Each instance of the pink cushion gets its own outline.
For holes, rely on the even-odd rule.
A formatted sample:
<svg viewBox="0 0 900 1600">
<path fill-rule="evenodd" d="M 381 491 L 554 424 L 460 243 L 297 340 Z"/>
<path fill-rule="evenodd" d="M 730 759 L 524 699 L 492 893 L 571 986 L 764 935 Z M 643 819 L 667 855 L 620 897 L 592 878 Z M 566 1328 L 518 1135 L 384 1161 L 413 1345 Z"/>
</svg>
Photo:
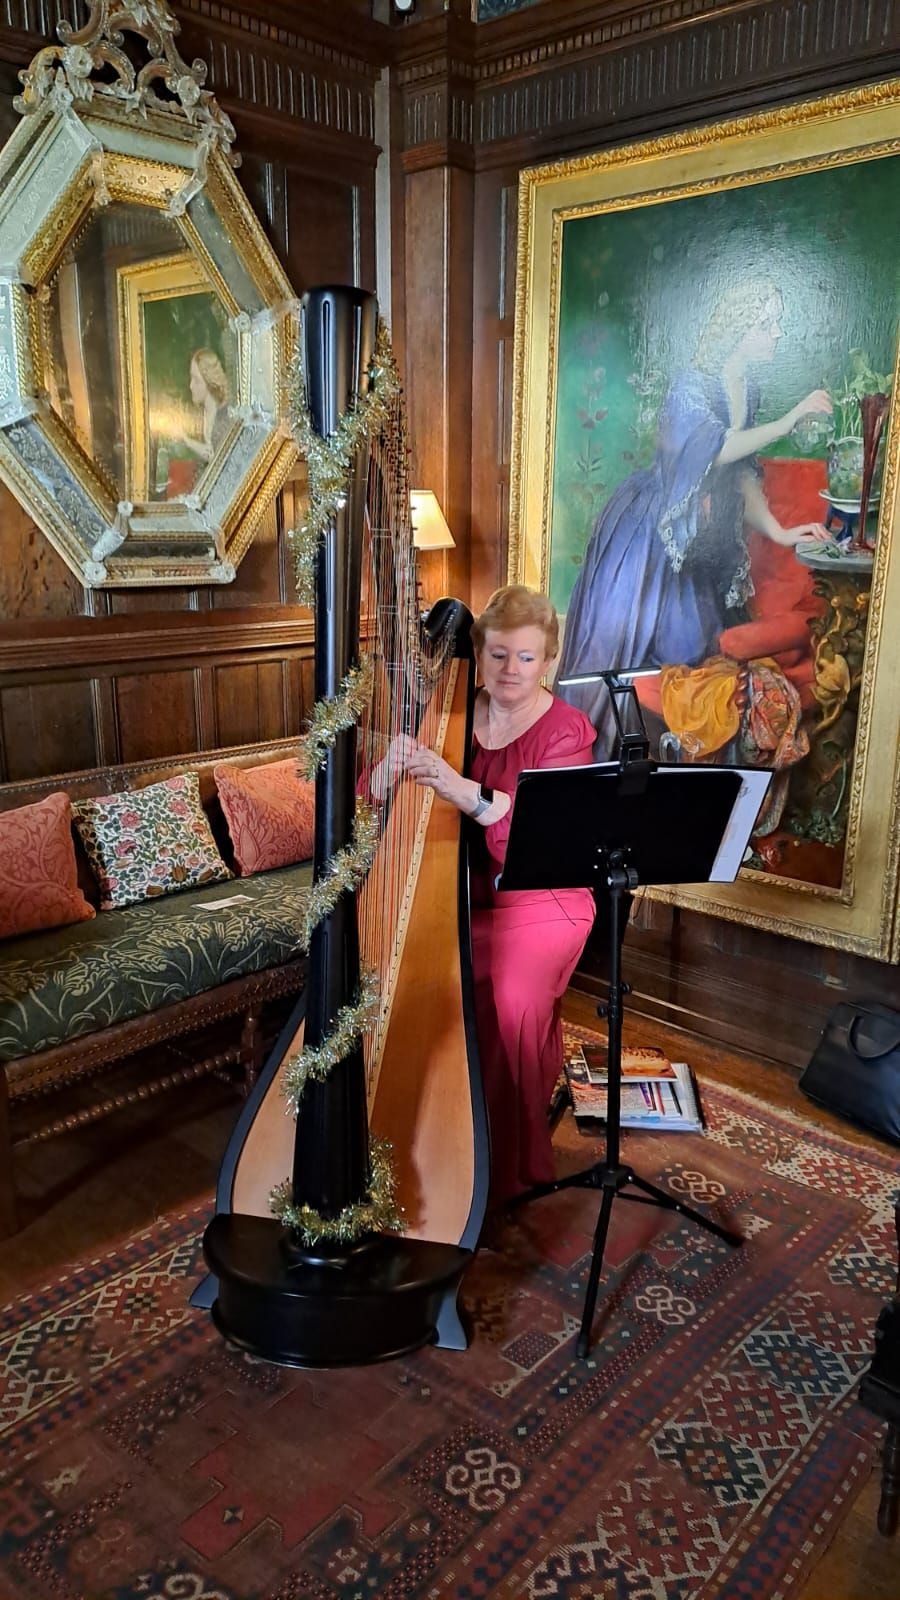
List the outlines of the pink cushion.
<svg viewBox="0 0 900 1600">
<path fill-rule="evenodd" d="M 298 776 L 296 758 L 248 768 L 219 763 L 213 769 L 221 806 L 226 819 L 239 872 L 243 876 L 309 859 L 313 854 L 315 784 Z"/>
<path fill-rule="evenodd" d="M 61 792 L 53 794 L 38 802 L 0 814 L 0 939 L 91 919 L 96 914 L 78 887 L 76 858 L 71 829 L 71 805 L 67 795 Z"/>
</svg>

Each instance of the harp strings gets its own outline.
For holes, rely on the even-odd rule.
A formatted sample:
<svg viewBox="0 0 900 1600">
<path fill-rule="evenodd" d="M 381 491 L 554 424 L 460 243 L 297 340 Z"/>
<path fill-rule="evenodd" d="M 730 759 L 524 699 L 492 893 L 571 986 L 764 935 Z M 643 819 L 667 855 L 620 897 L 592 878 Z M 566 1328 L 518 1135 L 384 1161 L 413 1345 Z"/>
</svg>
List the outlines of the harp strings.
<svg viewBox="0 0 900 1600">
<path fill-rule="evenodd" d="M 361 722 L 359 745 L 362 772 L 380 806 L 382 833 L 376 860 L 357 902 L 361 960 L 378 978 L 379 1005 L 374 1026 L 367 1036 L 365 1050 L 371 1085 L 380 1054 L 397 965 L 401 953 L 406 914 L 417 867 L 416 847 L 431 792 L 400 776 L 385 774 L 383 764 L 396 740 L 405 734 L 434 749 L 440 735 L 445 687 L 454 652 L 451 635 L 430 642 L 421 627 L 409 503 L 406 438 L 400 403 L 393 418 L 375 443 L 369 457 L 364 545 L 367 558 L 363 592 L 364 645 L 374 662 L 372 701 Z"/>
</svg>

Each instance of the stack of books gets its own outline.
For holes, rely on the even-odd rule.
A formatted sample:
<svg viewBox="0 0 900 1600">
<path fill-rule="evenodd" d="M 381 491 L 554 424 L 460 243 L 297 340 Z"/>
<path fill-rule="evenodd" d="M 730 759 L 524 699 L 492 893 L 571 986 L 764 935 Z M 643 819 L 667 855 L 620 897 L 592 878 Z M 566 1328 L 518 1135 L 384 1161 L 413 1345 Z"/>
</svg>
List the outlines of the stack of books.
<svg viewBox="0 0 900 1600">
<path fill-rule="evenodd" d="M 623 1046 L 621 1084 L 621 1126 L 701 1132 L 703 1123 L 695 1082 L 688 1064 L 670 1061 L 663 1051 L 655 1048 Z M 576 1119 L 605 1120 L 607 1113 L 608 1075 L 606 1044 L 599 1042 L 578 1045 L 565 1064 L 565 1070 Z"/>
</svg>

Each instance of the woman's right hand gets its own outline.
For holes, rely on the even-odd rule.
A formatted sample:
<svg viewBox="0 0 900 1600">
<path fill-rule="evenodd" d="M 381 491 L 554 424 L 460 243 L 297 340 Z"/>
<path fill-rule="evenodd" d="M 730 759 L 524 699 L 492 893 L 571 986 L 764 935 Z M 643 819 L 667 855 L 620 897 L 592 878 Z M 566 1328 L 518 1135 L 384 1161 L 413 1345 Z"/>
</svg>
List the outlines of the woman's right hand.
<svg viewBox="0 0 900 1600">
<path fill-rule="evenodd" d="M 392 740 L 384 757 L 373 767 L 369 780 L 369 789 L 378 802 L 384 799 L 395 782 L 405 772 L 410 759 L 419 749 L 417 741 L 409 735 L 399 735 Z"/>
<path fill-rule="evenodd" d="M 818 389 L 807 395 L 804 399 L 797 403 L 787 415 L 786 420 L 788 424 L 787 433 L 804 417 L 808 415 L 831 415 L 833 411 L 833 403 L 830 396 L 826 390 Z"/>
</svg>

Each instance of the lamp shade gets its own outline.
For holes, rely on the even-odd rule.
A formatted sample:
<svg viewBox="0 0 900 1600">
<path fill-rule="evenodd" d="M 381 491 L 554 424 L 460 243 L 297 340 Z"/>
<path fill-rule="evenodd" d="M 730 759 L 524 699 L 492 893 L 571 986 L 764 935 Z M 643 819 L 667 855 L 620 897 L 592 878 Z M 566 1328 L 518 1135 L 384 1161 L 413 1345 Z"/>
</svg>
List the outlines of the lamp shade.
<svg viewBox="0 0 900 1600">
<path fill-rule="evenodd" d="M 434 491 L 428 490 L 410 490 L 410 505 L 414 547 L 423 550 L 433 550 L 455 548 L 455 543 Z"/>
</svg>

